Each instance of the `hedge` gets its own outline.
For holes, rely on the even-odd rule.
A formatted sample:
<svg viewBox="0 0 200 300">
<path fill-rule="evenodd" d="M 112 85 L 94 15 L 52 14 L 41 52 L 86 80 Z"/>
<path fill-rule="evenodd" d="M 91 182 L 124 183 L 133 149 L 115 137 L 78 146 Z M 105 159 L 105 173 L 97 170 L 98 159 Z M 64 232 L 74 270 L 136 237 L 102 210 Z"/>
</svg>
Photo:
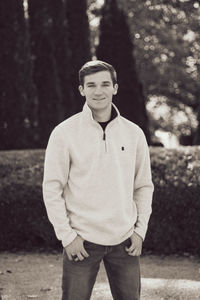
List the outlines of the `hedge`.
<svg viewBox="0 0 200 300">
<path fill-rule="evenodd" d="M 200 243 L 199 235 L 200 233 L 200 147 L 181 147 L 177 149 L 168 149 L 155 147 L 150 149 L 152 167 L 153 181 L 155 185 L 155 189 L 153 199 L 153 211 L 149 223 L 149 227 L 144 244 L 144 253 L 150 252 L 156 254 L 190 253 L 189 254 L 199 255 Z M 11 251 L 18 250 L 49 249 L 61 249 L 61 244 L 56 238 L 52 226 L 48 221 L 45 208 L 43 203 L 41 187 L 43 172 L 44 150 L 28 150 L 24 151 L 0 151 L 0 158 L 0 251 L 7 250 Z"/>
<path fill-rule="evenodd" d="M 181 147 L 177 149 L 151 148 L 151 159 L 153 179 L 155 187 L 152 210 L 152 215 L 150 220 L 149 227 L 145 242 L 145 248 L 155 253 L 171 254 L 174 253 L 189 253 L 199 255 L 200 253 L 200 241 L 199 237 L 200 231 L 200 147 Z"/>
<path fill-rule="evenodd" d="M 0 152 L 0 236 L 0 250 L 23 250 L 21 249 L 31 250 L 37 248 L 49 248 L 58 247 L 59 243 L 56 238 L 52 227 L 48 220 L 42 197 L 42 191 L 41 187 L 43 174 L 44 152 L 43 150 L 23 150 L 21 151 L 6 151 Z"/>
</svg>

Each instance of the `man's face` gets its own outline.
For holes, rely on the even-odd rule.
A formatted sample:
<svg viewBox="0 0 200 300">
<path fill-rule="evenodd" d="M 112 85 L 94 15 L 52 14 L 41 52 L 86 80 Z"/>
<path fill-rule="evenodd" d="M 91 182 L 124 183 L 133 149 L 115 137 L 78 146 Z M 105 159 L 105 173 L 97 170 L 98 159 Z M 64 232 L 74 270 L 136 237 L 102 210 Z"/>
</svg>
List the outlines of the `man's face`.
<svg viewBox="0 0 200 300">
<path fill-rule="evenodd" d="M 93 110 L 104 110 L 111 107 L 111 104 L 113 96 L 117 94 L 118 86 L 117 84 L 113 85 L 110 72 L 108 71 L 99 71 L 99 72 L 85 76 L 84 81 L 84 86 L 79 86 L 79 88 L 81 95 L 86 97 L 86 101 L 89 107 Z"/>
</svg>

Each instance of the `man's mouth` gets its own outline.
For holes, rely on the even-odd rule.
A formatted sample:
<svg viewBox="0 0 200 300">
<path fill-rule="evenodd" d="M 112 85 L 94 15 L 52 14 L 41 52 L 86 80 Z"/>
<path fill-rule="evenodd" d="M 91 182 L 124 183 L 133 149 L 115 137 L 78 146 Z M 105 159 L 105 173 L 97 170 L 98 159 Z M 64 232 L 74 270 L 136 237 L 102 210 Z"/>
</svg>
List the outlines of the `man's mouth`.
<svg viewBox="0 0 200 300">
<path fill-rule="evenodd" d="M 93 98 L 94 101 L 101 101 L 106 99 L 104 98 L 99 98 L 101 99 Z"/>
</svg>

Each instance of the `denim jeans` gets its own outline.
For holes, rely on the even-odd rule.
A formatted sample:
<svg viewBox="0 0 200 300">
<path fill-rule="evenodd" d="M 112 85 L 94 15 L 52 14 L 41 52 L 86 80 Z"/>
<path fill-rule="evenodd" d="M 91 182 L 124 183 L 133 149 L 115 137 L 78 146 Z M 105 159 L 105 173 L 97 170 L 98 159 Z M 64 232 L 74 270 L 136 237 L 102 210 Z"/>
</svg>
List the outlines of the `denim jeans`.
<svg viewBox="0 0 200 300">
<path fill-rule="evenodd" d="M 91 296 L 92 291 L 99 269 L 101 261 L 103 260 L 110 286 L 112 295 L 114 300 L 140 300 L 140 270 L 139 257 L 131 256 L 125 251 L 125 247 L 130 245 L 130 238 L 125 241 L 115 246 L 108 246 L 98 245 L 84 240 L 84 246 L 89 255 L 89 257 L 77 262 L 69 260 L 65 250 L 63 252 L 63 266 L 62 289 L 63 293 L 62 296 L 62 300 L 89 300 Z"/>
</svg>

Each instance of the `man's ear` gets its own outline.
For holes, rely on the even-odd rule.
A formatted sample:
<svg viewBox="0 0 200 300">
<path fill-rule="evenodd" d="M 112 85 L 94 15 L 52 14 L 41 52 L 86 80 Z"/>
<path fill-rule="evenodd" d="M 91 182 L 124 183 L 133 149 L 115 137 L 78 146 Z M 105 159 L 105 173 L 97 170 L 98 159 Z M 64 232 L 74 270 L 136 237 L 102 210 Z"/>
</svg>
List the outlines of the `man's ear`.
<svg viewBox="0 0 200 300">
<path fill-rule="evenodd" d="M 118 91 L 118 84 L 114 84 L 114 88 L 113 95 L 116 95 Z"/>
<path fill-rule="evenodd" d="M 84 89 L 82 85 L 79 85 L 79 91 L 81 95 L 81 96 L 85 96 Z"/>
</svg>

